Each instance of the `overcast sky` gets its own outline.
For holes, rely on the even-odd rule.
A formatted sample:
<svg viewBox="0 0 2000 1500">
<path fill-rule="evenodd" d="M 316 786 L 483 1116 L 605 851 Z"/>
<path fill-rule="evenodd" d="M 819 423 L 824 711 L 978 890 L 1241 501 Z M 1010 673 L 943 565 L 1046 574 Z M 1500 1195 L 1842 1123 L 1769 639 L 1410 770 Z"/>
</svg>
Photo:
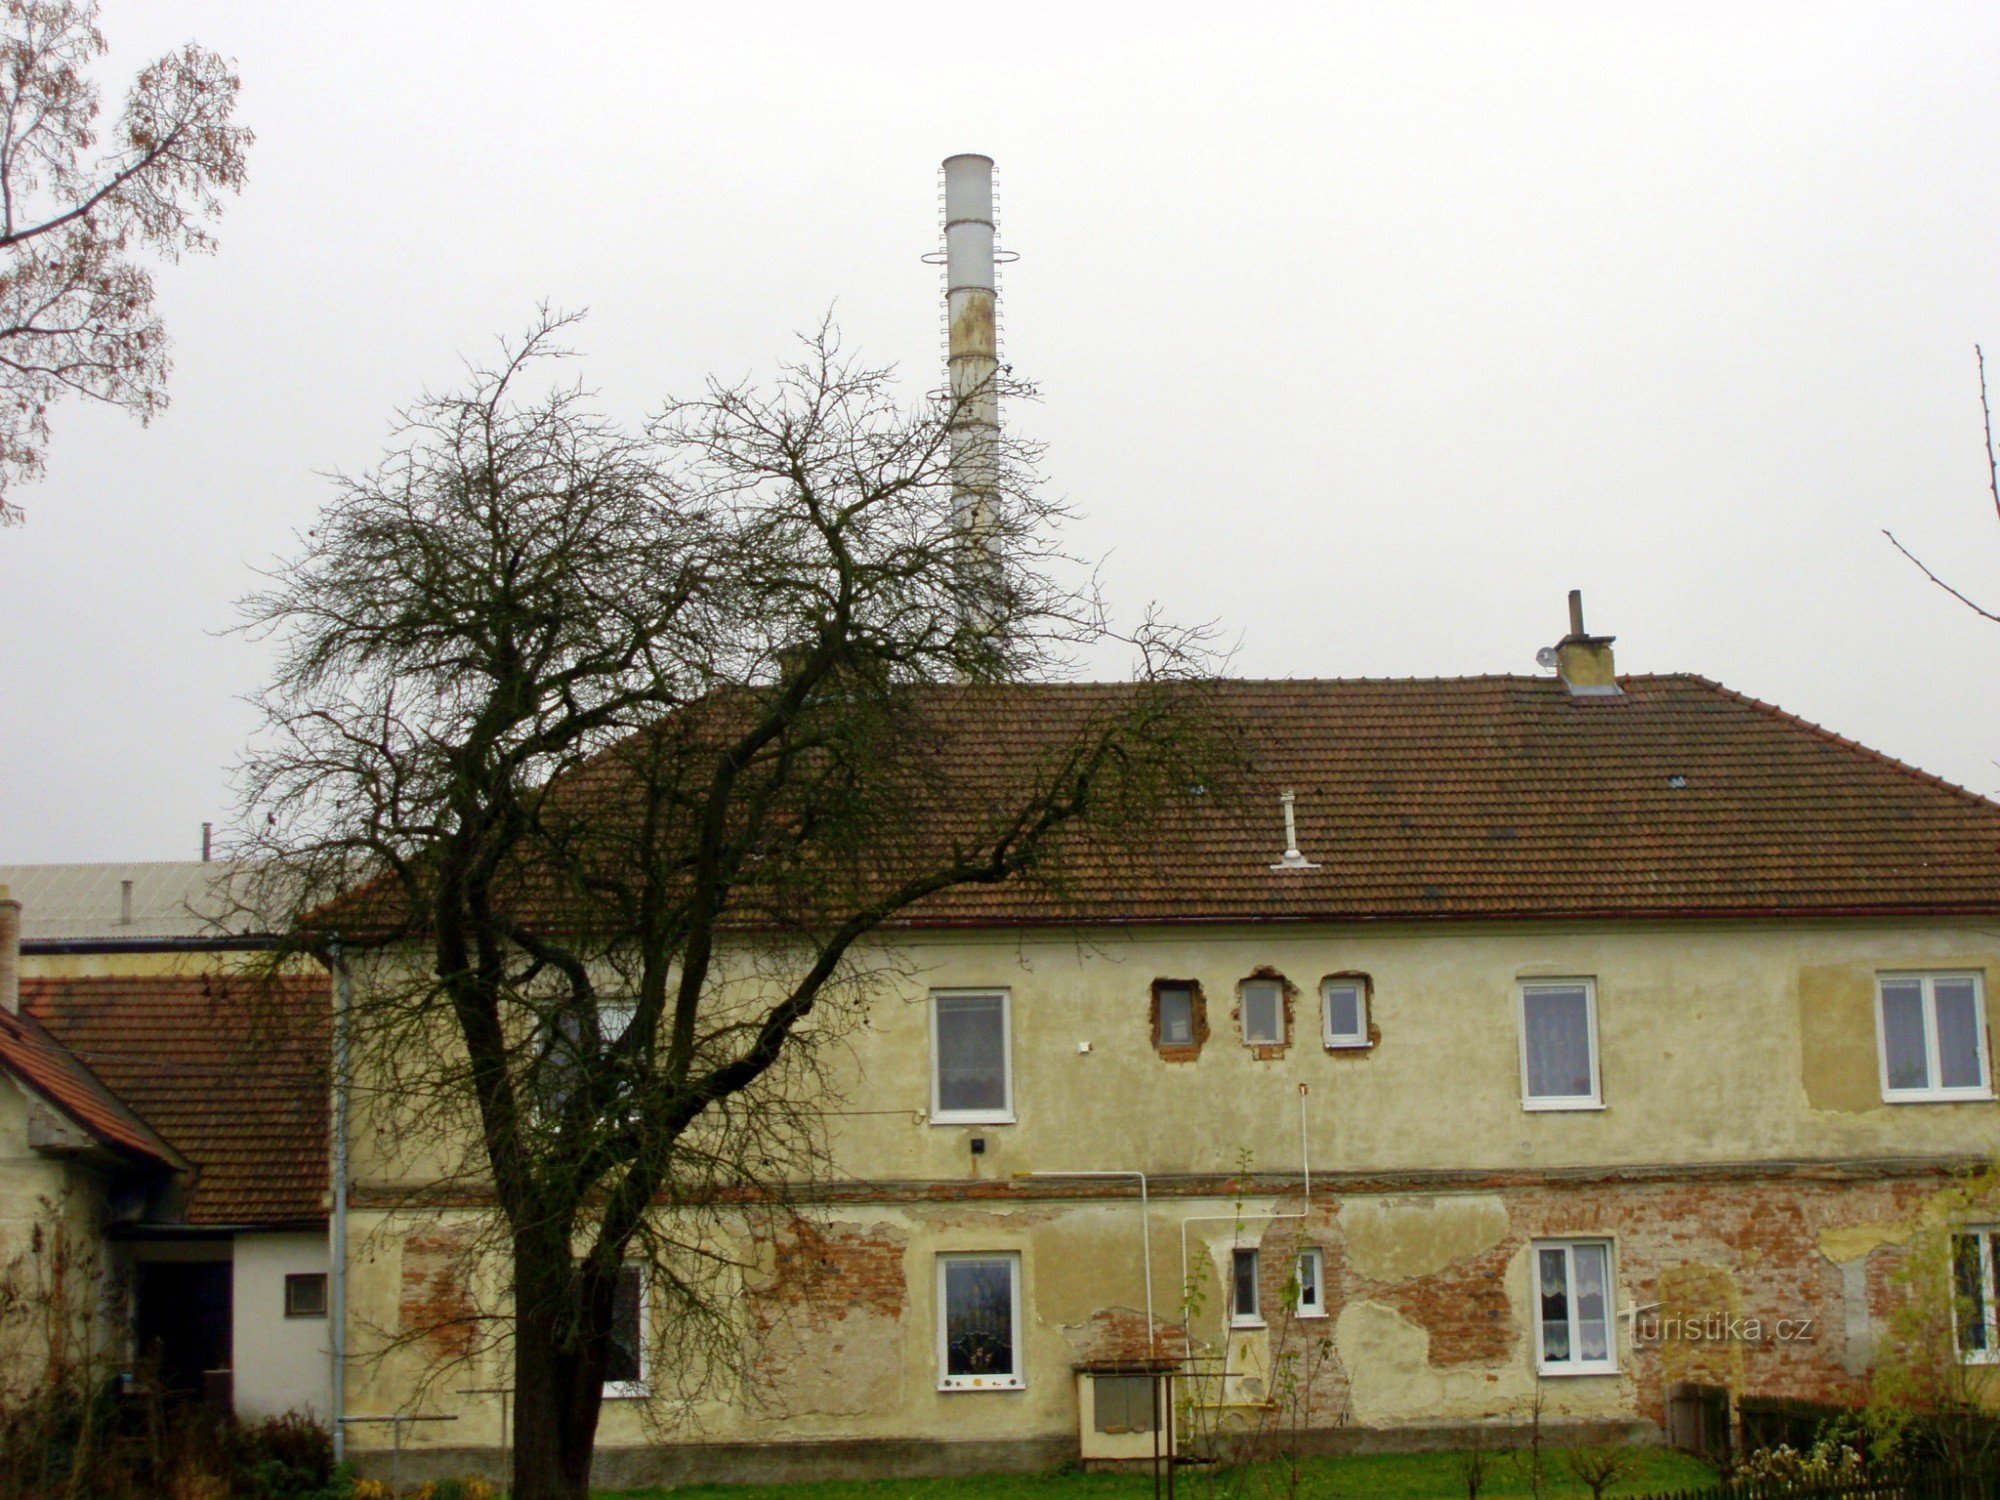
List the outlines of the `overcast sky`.
<svg viewBox="0 0 2000 1500">
<path fill-rule="evenodd" d="M 220 224 L 220 254 L 161 271 L 162 304 L 177 350 L 171 409 L 150 428 L 75 404 L 59 411 L 47 480 L 16 492 L 30 523 L 0 536 L 0 636 L 10 679 L 0 724 L 0 862 L 192 858 L 203 819 L 224 823 L 262 651 L 224 634 L 235 601 L 329 493 L 322 474 L 379 456 L 394 409 L 528 321 L 539 298 L 591 312 L 578 341 L 611 408 L 634 415 L 707 375 L 759 372 L 831 304 L 853 345 L 903 366 L 913 394 L 940 379 L 937 161 L 961 149 L 993 154 L 1000 170 L 1005 357 L 1046 399 L 1009 419 L 1050 443 L 1049 480 L 1080 512 L 1071 547 L 1101 557 L 1113 606 L 1220 622 L 1245 676 L 1369 676 L 1525 672 L 1562 631 L 1565 589 L 1583 587 L 1591 628 L 1615 634 L 1622 671 L 1699 671 L 1987 794 L 2000 791 L 2000 633 L 1927 585 L 1879 534 L 1888 526 L 1955 580 L 2000 603 L 2000 528 L 1986 484 L 1972 344 L 2000 345 L 2000 5 L 1422 6 L 1202 7 L 327 3 L 309 6 L 105 0 L 113 99 L 135 66 L 191 37 L 238 60 L 254 146 L 248 190 Z"/>
</svg>

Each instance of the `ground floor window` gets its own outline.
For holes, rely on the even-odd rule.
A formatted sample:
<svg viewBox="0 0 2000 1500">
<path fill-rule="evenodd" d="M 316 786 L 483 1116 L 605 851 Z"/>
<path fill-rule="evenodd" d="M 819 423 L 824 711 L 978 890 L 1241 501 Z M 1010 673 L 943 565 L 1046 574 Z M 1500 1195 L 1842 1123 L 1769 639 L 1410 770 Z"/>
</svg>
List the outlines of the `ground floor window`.
<svg viewBox="0 0 2000 1500">
<path fill-rule="evenodd" d="M 1024 1386 L 1020 1331 L 1020 1258 L 1017 1253 L 941 1254 L 937 1264 L 939 1385 L 942 1390 L 1019 1389 Z"/>
<path fill-rule="evenodd" d="M 1538 1241 L 1534 1246 L 1538 1366 L 1543 1375 L 1615 1373 L 1611 1301 L 1610 1242 L 1603 1240 Z"/>
<path fill-rule="evenodd" d="M 1954 1236 L 1955 1289 L 1958 1313 L 1957 1325 L 1958 1347 L 1966 1363 L 2000 1363 L 2000 1226 L 1984 1226 Z"/>
<path fill-rule="evenodd" d="M 1299 1254 L 1296 1270 L 1295 1312 L 1298 1317 L 1321 1317 L 1326 1315 L 1323 1284 L 1324 1278 L 1322 1251 L 1310 1247 Z"/>
<path fill-rule="evenodd" d="M 1261 1326 L 1260 1293 L 1260 1253 L 1257 1248 L 1237 1248 L 1232 1251 L 1230 1312 L 1232 1324 L 1238 1326 Z"/>
<path fill-rule="evenodd" d="M 636 1398 L 648 1395 L 645 1333 L 647 1320 L 645 1268 L 641 1264 L 629 1263 L 620 1267 L 614 1297 L 610 1355 L 606 1367 L 604 1394 L 612 1398 Z"/>
<path fill-rule="evenodd" d="M 290 1318 L 325 1317 L 328 1311 L 328 1273 L 290 1273 L 284 1277 L 285 1316 Z"/>
</svg>

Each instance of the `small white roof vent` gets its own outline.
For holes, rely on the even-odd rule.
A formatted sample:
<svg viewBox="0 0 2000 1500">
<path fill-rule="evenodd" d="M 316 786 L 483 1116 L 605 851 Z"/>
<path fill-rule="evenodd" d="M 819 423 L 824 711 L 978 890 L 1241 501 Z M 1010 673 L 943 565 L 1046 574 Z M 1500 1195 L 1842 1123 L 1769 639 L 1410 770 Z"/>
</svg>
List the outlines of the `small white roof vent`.
<svg viewBox="0 0 2000 1500">
<path fill-rule="evenodd" d="M 1322 868 L 1318 864 L 1308 860 L 1299 849 L 1296 830 L 1295 807 L 1295 794 L 1290 788 L 1281 792 L 1280 799 L 1284 817 L 1286 849 L 1280 860 L 1269 866 L 1272 871 L 1311 870 Z"/>
</svg>

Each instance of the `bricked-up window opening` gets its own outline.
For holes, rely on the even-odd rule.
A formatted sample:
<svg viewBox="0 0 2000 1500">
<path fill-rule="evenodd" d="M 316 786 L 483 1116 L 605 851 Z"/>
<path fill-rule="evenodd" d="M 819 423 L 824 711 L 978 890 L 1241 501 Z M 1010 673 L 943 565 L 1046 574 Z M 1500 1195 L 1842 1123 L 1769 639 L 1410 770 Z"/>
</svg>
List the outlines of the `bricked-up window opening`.
<svg viewBox="0 0 2000 1500">
<path fill-rule="evenodd" d="M 932 1120 L 943 1123 L 1012 1123 L 1011 1062 L 1007 992 L 937 993 L 932 998 L 933 1087 Z"/>
<path fill-rule="evenodd" d="M 1324 1273 L 1322 1252 L 1317 1249 L 1306 1249 L 1299 1254 L 1295 1271 L 1294 1309 L 1296 1316 L 1303 1318 L 1325 1317 L 1326 1313 L 1324 1297 Z"/>
<path fill-rule="evenodd" d="M 1980 977 L 1976 974 L 1903 974 L 1878 977 L 1878 1020 L 1884 1099 L 1890 1102 L 1991 1098 L 1992 1094 Z"/>
<path fill-rule="evenodd" d="M 1108 1434 L 1143 1434 L 1152 1431 L 1153 1389 L 1154 1377 L 1148 1375 L 1092 1376 L 1095 1431 Z"/>
<path fill-rule="evenodd" d="M 607 1362 L 604 1391 L 607 1397 L 642 1397 L 647 1395 L 645 1334 L 646 1310 L 644 1266 L 627 1263 L 620 1268 L 615 1290 L 610 1354 Z"/>
<path fill-rule="evenodd" d="M 1238 1326 L 1262 1326 L 1263 1321 L 1260 1310 L 1260 1252 L 1256 1247 L 1233 1249 L 1230 1310 L 1232 1324 Z"/>
<path fill-rule="evenodd" d="M 1954 1286 L 1957 1308 L 1957 1346 L 1962 1360 L 1967 1363 L 2000 1363 L 2000 1227 L 1987 1226 L 1954 1236 Z"/>
<path fill-rule="evenodd" d="M 1248 1045 L 1283 1046 L 1286 1041 L 1284 1026 L 1285 1022 L 1282 983 L 1270 980 L 1251 980 L 1244 983 L 1241 989 L 1241 1014 L 1244 1043 Z"/>
<path fill-rule="evenodd" d="M 292 1273 L 284 1277 L 284 1311 L 287 1318 L 322 1318 L 328 1315 L 328 1273 Z"/>
<path fill-rule="evenodd" d="M 1321 985 L 1322 1004 L 1323 1044 L 1329 1048 L 1366 1047 L 1370 1045 L 1366 982 L 1359 978 L 1328 978 Z"/>
<path fill-rule="evenodd" d="M 1616 1373 L 1611 1312 L 1610 1246 L 1606 1240 L 1537 1242 L 1535 1252 L 1538 1369 L 1544 1375 Z"/>
<path fill-rule="evenodd" d="M 1601 1104 L 1594 983 L 1588 979 L 1527 982 L 1521 985 L 1521 1052 L 1524 1106 L 1530 1109 L 1594 1108 Z"/>
<path fill-rule="evenodd" d="M 1011 1254 L 953 1254 L 938 1257 L 938 1306 L 940 1390 L 1009 1390 L 1025 1386 L 1020 1364 L 1020 1257 Z"/>
</svg>

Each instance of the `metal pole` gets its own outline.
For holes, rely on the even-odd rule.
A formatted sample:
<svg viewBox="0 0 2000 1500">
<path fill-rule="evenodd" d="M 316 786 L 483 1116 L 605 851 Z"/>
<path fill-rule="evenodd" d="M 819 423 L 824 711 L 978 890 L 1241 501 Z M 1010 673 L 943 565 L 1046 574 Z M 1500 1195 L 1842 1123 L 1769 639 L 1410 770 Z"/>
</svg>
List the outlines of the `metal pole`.
<svg viewBox="0 0 2000 1500">
<path fill-rule="evenodd" d="M 349 1013 L 351 1002 L 351 981 L 337 935 L 329 946 L 335 981 L 335 999 L 333 1021 L 331 1164 L 332 1215 L 330 1256 L 331 1380 L 330 1388 L 334 1457 L 336 1464 L 345 1460 L 345 1392 L 349 1161 L 348 1157 Z"/>
</svg>

